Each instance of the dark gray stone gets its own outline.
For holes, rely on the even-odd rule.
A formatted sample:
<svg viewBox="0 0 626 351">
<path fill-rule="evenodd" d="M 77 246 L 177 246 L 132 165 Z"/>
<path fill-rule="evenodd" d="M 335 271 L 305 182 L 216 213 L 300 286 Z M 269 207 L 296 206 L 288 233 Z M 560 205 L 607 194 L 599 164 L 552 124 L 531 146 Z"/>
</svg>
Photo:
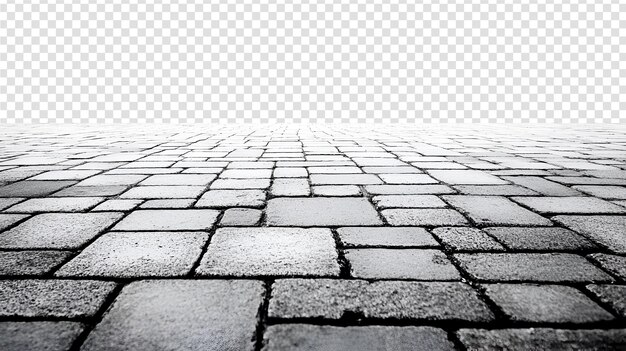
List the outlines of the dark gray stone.
<svg viewBox="0 0 626 351">
<path fill-rule="evenodd" d="M 468 215 L 473 220 L 480 225 L 551 225 L 551 221 L 516 204 L 504 197 L 496 196 L 447 195 L 443 198 L 452 205 Z"/>
<path fill-rule="evenodd" d="M 554 220 L 577 232 L 582 234 L 590 238 L 614 252 L 623 254 L 626 253 L 626 227 L 626 216 L 568 216 L 564 215 L 554 217 Z"/>
<path fill-rule="evenodd" d="M 0 349 L 4 351 L 64 351 L 69 350 L 73 343 L 83 331 L 84 325 L 80 323 L 72 322 L 0 322 Z"/>
<path fill-rule="evenodd" d="M 626 317 L 626 285 L 588 285 L 587 289 L 597 296 L 602 302 L 610 306 L 618 313 L 623 317 Z"/>
<path fill-rule="evenodd" d="M 589 250 L 598 248 L 593 242 L 565 228 L 551 227 L 493 227 L 484 229 L 486 232 L 495 237 L 506 246 L 514 250 L 540 250 L 544 251 L 563 250 Z"/>
<path fill-rule="evenodd" d="M 626 257 L 622 256 L 604 254 L 598 253 L 600 254 L 593 254 L 588 257 L 595 261 L 599 263 L 602 268 L 622 278 L 622 279 L 626 279 Z"/>
<path fill-rule="evenodd" d="M 0 197 L 41 197 L 46 196 L 56 191 L 74 184 L 74 181 L 21 181 L 0 187 Z"/>
<path fill-rule="evenodd" d="M 71 252 L 63 251 L 2 251 L 0 254 L 0 275 L 42 275 L 48 273 L 67 259 L 71 254 Z"/>
<path fill-rule="evenodd" d="M 503 251 L 506 249 L 499 243 L 479 229 L 467 227 L 440 227 L 432 230 L 432 233 L 442 241 L 446 247 L 454 251 Z"/>
<path fill-rule="evenodd" d="M 439 245 L 434 239 L 424 228 L 414 227 L 345 227 L 336 229 L 344 246 L 349 247 L 434 247 Z"/>
</svg>

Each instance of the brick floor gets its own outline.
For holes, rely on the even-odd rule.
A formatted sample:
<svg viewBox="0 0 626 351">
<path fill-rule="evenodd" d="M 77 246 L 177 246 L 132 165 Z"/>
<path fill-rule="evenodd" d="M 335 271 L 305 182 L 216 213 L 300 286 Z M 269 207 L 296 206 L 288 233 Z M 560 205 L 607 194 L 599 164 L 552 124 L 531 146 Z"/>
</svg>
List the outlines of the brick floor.
<svg viewBox="0 0 626 351">
<path fill-rule="evenodd" d="M 435 128 L 294 126 L 148 127 L 69 127 L 63 132 L 43 126 L 3 127 L 0 133 L 0 349 L 5 350 L 337 350 L 483 350 L 573 349 L 626 350 L 626 129 L 617 127 L 439 127 Z"/>
</svg>

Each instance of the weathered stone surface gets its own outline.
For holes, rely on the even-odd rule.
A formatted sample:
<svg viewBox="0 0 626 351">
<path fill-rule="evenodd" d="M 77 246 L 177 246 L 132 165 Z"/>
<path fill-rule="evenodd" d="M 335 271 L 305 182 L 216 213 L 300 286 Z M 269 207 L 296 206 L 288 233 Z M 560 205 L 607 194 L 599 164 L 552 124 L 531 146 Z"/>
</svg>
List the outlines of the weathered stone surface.
<svg viewBox="0 0 626 351">
<path fill-rule="evenodd" d="M 204 245 L 208 239 L 208 233 L 200 232 L 110 232 L 100 237 L 86 248 L 77 256 L 58 270 L 56 276 L 142 277 L 149 277 L 182 276 L 190 272 L 194 264 L 200 256 Z"/>
<path fill-rule="evenodd" d="M 307 179 L 301 178 L 287 178 L 285 179 L 275 179 L 270 189 L 270 193 L 274 196 L 308 196 L 310 193 L 309 183 L 308 183 Z"/>
<path fill-rule="evenodd" d="M 512 197 L 515 201 L 524 205 L 540 213 L 553 214 L 563 213 L 586 214 L 609 213 L 626 213 L 626 208 L 616 205 L 601 199 L 590 197 Z"/>
<path fill-rule="evenodd" d="M 626 257 L 622 256 L 603 254 L 599 253 L 597 254 L 592 254 L 587 257 L 599 263 L 602 268 L 626 280 Z"/>
<path fill-rule="evenodd" d="M 366 191 L 373 195 L 391 195 L 398 194 L 396 195 L 415 194 L 450 194 L 455 192 L 455 190 L 446 185 L 437 184 L 415 185 L 393 185 L 390 184 L 386 185 L 369 185 L 365 186 Z"/>
<path fill-rule="evenodd" d="M 268 201 L 266 212 L 267 224 L 271 226 L 335 226 L 358 225 L 381 225 L 382 223 L 372 205 L 365 198 L 332 198 L 276 198 Z"/>
<path fill-rule="evenodd" d="M 578 350 L 582 351 L 623 350 L 626 346 L 626 329 L 614 329 L 606 330 L 594 329 L 578 330 L 542 328 L 530 328 L 528 329 L 498 329 L 494 330 L 478 329 L 461 329 L 456 333 L 464 346 L 470 350 L 487 350 L 491 351 L 502 350 Z"/>
<path fill-rule="evenodd" d="M 153 280 L 134 282 L 124 288 L 102 320 L 89 335 L 82 348 L 86 351 L 107 350 L 254 350 L 253 338 L 256 327 L 256 317 L 264 291 L 261 282 L 248 280 L 243 281 L 205 280 Z"/>
<path fill-rule="evenodd" d="M 359 187 L 355 185 L 323 185 L 325 186 L 319 185 L 321 186 L 313 186 L 312 191 L 314 195 L 323 196 L 330 196 L 328 197 L 337 196 L 361 196 L 361 191 Z"/>
<path fill-rule="evenodd" d="M 230 208 L 225 211 L 220 223 L 221 226 L 254 226 L 258 224 L 261 219 L 262 214 L 262 210 L 243 208 Z"/>
<path fill-rule="evenodd" d="M 0 198 L 0 210 L 3 210 L 12 206 L 24 200 L 24 198 Z"/>
<path fill-rule="evenodd" d="M 440 227 L 432 230 L 432 233 L 442 241 L 446 247 L 454 251 L 504 251 L 505 249 L 501 244 L 479 229 L 468 227 Z"/>
<path fill-rule="evenodd" d="M 140 205 L 140 209 L 179 209 L 188 208 L 192 206 L 196 201 L 195 199 L 153 199 L 151 200 L 147 200 Z"/>
<path fill-rule="evenodd" d="M 211 228 L 217 219 L 219 212 L 214 210 L 194 209 L 188 209 L 176 210 L 140 210 L 134 211 L 116 225 L 112 230 L 131 231 L 149 231 L 172 230 L 207 230 Z"/>
<path fill-rule="evenodd" d="M 58 322 L 45 321 L 41 322 L 0 322 L 0 349 L 4 351 L 22 351 L 26 350 L 33 351 L 64 351 L 69 350 L 72 345 L 84 329 L 84 325 L 76 322 Z"/>
<path fill-rule="evenodd" d="M 592 239 L 596 242 L 606 247 L 610 250 L 617 253 L 626 253 L 626 235 L 623 234 L 626 232 L 626 216 L 568 216 L 564 215 L 553 217 L 556 221 L 575 231 L 584 235 Z"/>
<path fill-rule="evenodd" d="M 597 248 L 595 244 L 589 240 L 565 228 L 551 227 L 492 227 L 483 229 L 488 233 L 498 239 L 501 243 L 514 250 L 539 250 L 543 251 L 566 250 L 589 250 Z"/>
<path fill-rule="evenodd" d="M 263 351 L 304 350 L 318 350 L 373 351 L 381 350 L 414 351 L 435 351 L 454 350 L 454 345 L 448 340 L 446 332 L 441 329 L 429 327 L 411 327 L 373 326 L 345 327 L 323 326 L 300 324 L 288 324 L 286 325 L 276 325 L 268 327 L 264 335 L 266 342 Z"/>
<path fill-rule="evenodd" d="M 86 243 L 122 217 L 123 213 L 113 212 L 101 212 L 97 213 L 47 214 L 42 214 L 36 215 L 15 227 L 0 234 L 0 248 L 21 248 L 25 249 L 48 248 L 67 249 L 78 248 Z"/>
<path fill-rule="evenodd" d="M 104 201 L 104 198 L 100 197 L 69 197 L 65 198 L 61 197 L 53 197 L 49 198 L 44 198 L 30 199 L 13 206 L 5 211 L 7 212 L 24 213 L 47 212 L 74 212 L 85 211 Z"/>
<path fill-rule="evenodd" d="M 90 197 L 111 196 L 115 196 L 120 194 L 124 192 L 129 187 L 126 185 L 114 185 L 92 186 L 79 186 L 75 185 L 63 189 L 48 196 L 55 197 Z"/>
<path fill-rule="evenodd" d="M 224 207 L 262 207 L 264 204 L 266 195 L 264 191 L 260 190 L 210 190 L 203 195 L 195 205 L 197 207 L 219 208 Z"/>
<path fill-rule="evenodd" d="M 597 296 L 602 302 L 612 307 L 612 309 L 619 313 L 622 317 L 626 317 L 626 285 L 597 285 L 593 284 L 587 286 L 587 289 Z"/>
<path fill-rule="evenodd" d="M 594 266 L 581 256 L 570 254 L 546 254 L 524 253 L 515 254 L 503 253 L 482 253 L 480 254 L 459 254 L 455 255 L 462 267 L 471 275 L 477 279 L 484 281 L 531 281 L 554 282 L 578 282 L 613 281 L 611 277 Z"/>
<path fill-rule="evenodd" d="M 345 227 L 336 229 L 342 243 L 347 247 L 374 247 L 378 246 L 383 247 L 433 247 L 439 245 L 425 229 L 417 227 Z"/>
<path fill-rule="evenodd" d="M 370 282 L 362 280 L 307 279 L 280 279 L 274 282 L 272 296 L 269 306 L 269 316 L 277 318 L 312 318 L 339 319 L 346 314 L 354 314 L 361 315 L 365 318 L 383 318 L 425 320 L 447 320 L 488 321 L 493 319 L 493 315 L 489 309 L 478 297 L 476 292 L 468 285 L 458 282 L 434 282 L 384 281 Z"/>
<path fill-rule="evenodd" d="M 389 224 L 395 226 L 423 226 L 468 225 L 467 220 L 457 211 L 450 209 L 390 209 L 381 211 L 382 216 L 386 219 Z"/>
<path fill-rule="evenodd" d="M 66 260 L 71 254 L 71 252 L 65 251 L 4 251 L 0 253 L 0 275 L 41 275 L 46 274 Z"/>
<path fill-rule="evenodd" d="M 272 179 L 266 178 L 256 178 L 238 179 L 228 178 L 226 179 L 218 179 L 213 182 L 210 187 L 211 190 L 220 189 L 265 189 L 269 188 Z"/>
<path fill-rule="evenodd" d="M 0 280 L 0 301 L 4 301 L 0 306 L 0 317 L 51 317 L 76 318 L 93 316 L 99 309 L 107 297 L 114 289 L 116 283 L 90 280 Z"/>
<path fill-rule="evenodd" d="M 89 177 L 95 175 L 101 171 L 95 170 L 54 170 L 52 171 L 48 171 L 30 178 L 30 180 L 82 180 Z"/>
<path fill-rule="evenodd" d="M 507 184 L 507 182 L 486 172 L 478 170 L 430 170 L 429 174 L 435 178 L 445 183 L 458 185 L 459 184 Z"/>
<path fill-rule="evenodd" d="M 486 286 L 486 293 L 503 311 L 508 317 L 515 321 L 535 322 L 570 323 L 585 323 L 603 321 L 614 319 L 612 315 L 579 291 L 572 287 L 555 285 L 517 284 L 494 284 Z"/>
<path fill-rule="evenodd" d="M 377 208 L 383 209 L 390 208 L 433 208 L 446 207 L 445 203 L 437 197 L 433 195 L 382 195 L 373 197 L 373 201 Z"/>
<path fill-rule="evenodd" d="M 505 179 L 512 182 L 533 190 L 547 196 L 576 196 L 581 193 L 571 188 L 555 182 L 550 181 L 540 177 L 530 176 L 516 176 L 514 177 L 502 177 Z"/>
<path fill-rule="evenodd" d="M 128 186 L 133 185 L 138 183 L 147 177 L 146 175 L 125 175 L 105 174 L 94 176 L 88 179 L 84 180 L 77 184 L 77 186 L 85 187 L 88 186 Z"/>
<path fill-rule="evenodd" d="M 381 179 L 375 175 L 369 174 L 311 174 L 310 178 L 313 185 L 347 185 L 370 184 L 382 184 Z"/>
<path fill-rule="evenodd" d="M 496 196 L 447 195 L 443 198 L 454 207 L 464 212 L 474 221 L 478 224 L 483 225 L 551 225 L 551 221 L 516 204 L 504 197 Z"/>
<path fill-rule="evenodd" d="M 519 186 L 513 185 L 458 185 L 452 187 L 456 189 L 462 194 L 471 195 L 503 195 L 507 196 L 520 195 L 538 195 L 538 192 L 533 191 Z"/>
<path fill-rule="evenodd" d="M 212 182 L 217 176 L 210 174 L 164 174 L 162 175 L 153 175 L 149 177 L 142 181 L 139 185 L 144 186 L 177 185 L 184 185 L 205 186 Z"/>
<path fill-rule="evenodd" d="M 208 276 L 214 275 L 245 276 L 335 276 L 339 274 L 339 267 L 333 238 L 329 229 L 275 228 L 252 228 L 224 228 L 218 229 L 211 239 L 208 249 L 196 271 L 197 275 Z"/>
<path fill-rule="evenodd" d="M 412 174 L 380 174 L 380 178 L 387 184 L 438 184 L 437 180 L 426 174 Z"/>
<path fill-rule="evenodd" d="M 428 280 L 459 280 L 460 276 L 457 270 L 442 252 L 438 250 L 412 249 L 350 249 L 345 252 L 346 257 L 350 263 L 351 269 L 351 275 L 358 278 L 375 279 L 405 279 Z"/>
<path fill-rule="evenodd" d="M 156 199 L 185 198 L 195 198 L 204 192 L 205 188 L 204 186 L 137 186 L 123 193 L 120 197 L 123 198 Z"/>
<path fill-rule="evenodd" d="M 604 186 L 600 185 L 600 186 L 589 185 L 587 186 L 575 186 L 574 188 L 590 195 L 606 199 L 626 200 L 626 187 L 622 186 L 609 186 L 611 185 Z"/>
<path fill-rule="evenodd" d="M 56 191 L 74 184 L 74 181 L 22 181 L 3 186 L 0 187 L 0 197 L 41 197 L 46 196 Z"/>
<path fill-rule="evenodd" d="M 28 217 L 27 215 L 13 214 L 6 214 L 0 213 L 0 231 L 1 231 L 13 225 L 23 219 Z"/>
<path fill-rule="evenodd" d="M 102 212 L 105 211 L 129 211 L 134 209 L 141 204 L 143 200 L 133 199 L 111 199 L 113 200 L 108 200 L 102 203 L 95 207 L 92 211 Z"/>
</svg>

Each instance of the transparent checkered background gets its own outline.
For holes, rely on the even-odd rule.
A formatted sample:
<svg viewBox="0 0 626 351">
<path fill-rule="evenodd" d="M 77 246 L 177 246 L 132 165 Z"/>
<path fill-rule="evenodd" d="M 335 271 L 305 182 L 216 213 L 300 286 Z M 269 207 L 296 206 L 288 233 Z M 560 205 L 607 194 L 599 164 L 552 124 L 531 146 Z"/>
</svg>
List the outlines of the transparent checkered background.
<svg viewBox="0 0 626 351">
<path fill-rule="evenodd" d="M 626 123 L 626 2 L 617 0 L 570 0 L 542 1 L 496 0 L 438 1 L 350 0 L 290 1 L 188 0 L 176 5 L 150 1 L 90 0 L 58 1 L 0 0 L 0 123 L 195 123 L 200 122 L 223 123 L 362 123 L 485 122 L 508 123 Z"/>
</svg>

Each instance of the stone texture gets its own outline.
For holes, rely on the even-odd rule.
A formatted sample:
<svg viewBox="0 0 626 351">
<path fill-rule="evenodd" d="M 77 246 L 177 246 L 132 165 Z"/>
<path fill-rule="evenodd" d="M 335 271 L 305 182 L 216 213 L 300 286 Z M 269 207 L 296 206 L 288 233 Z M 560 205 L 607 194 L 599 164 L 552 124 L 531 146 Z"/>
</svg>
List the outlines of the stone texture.
<svg viewBox="0 0 626 351">
<path fill-rule="evenodd" d="M 309 183 L 308 183 L 307 179 L 301 178 L 289 178 L 287 179 L 275 179 L 270 189 L 270 193 L 274 196 L 308 196 L 310 193 Z"/>
<path fill-rule="evenodd" d="M 429 327 L 412 327 L 372 326 L 350 327 L 319 326 L 300 324 L 289 324 L 269 326 L 264 335 L 266 340 L 264 351 L 303 350 L 324 350 L 367 351 L 387 350 L 402 351 L 434 351 L 455 350 L 454 345 L 448 340 L 446 332 L 441 329 Z"/>
<path fill-rule="evenodd" d="M 369 174 L 311 174 L 310 178 L 312 185 L 347 185 L 370 184 L 382 184 L 381 179 L 375 175 Z"/>
<path fill-rule="evenodd" d="M 596 254 L 593 254 L 588 257 L 595 261 L 599 263 L 602 268 L 622 278 L 622 279 L 626 279 L 626 257 L 622 256 L 604 254 L 600 253 Z"/>
<path fill-rule="evenodd" d="M 516 176 L 514 177 L 502 177 L 505 179 L 512 182 L 530 189 L 547 196 L 574 196 L 579 195 L 581 193 L 571 188 L 555 182 L 550 181 L 540 177 L 532 176 Z"/>
<path fill-rule="evenodd" d="M 230 208 L 225 211 L 220 223 L 221 226 L 255 226 L 260 222 L 262 214 L 261 210 L 242 208 Z"/>
<path fill-rule="evenodd" d="M 345 227 L 336 229 L 343 245 L 347 247 L 432 247 L 439 245 L 433 238 L 425 229 L 417 227 Z"/>
<path fill-rule="evenodd" d="M 335 226 L 358 225 L 380 225 L 382 223 L 372 205 L 364 198 L 330 198 L 276 198 L 268 201 L 266 212 L 267 224 L 271 226 Z"/>
<path fill-rule="evenodd" d="M 172 185 L 186 185 L 203 186 L 207 185 L 213 181 L 217 176 L 210 174 L 173 174 L 171 175 L 165 174 L 163 175 L 153 175 L 149 177 L 142 181 L 139 185 L 144 186 Z"/>
<path fill-rule="evenodd" d="M 580 214 L 615 213 L 626 213 L 626 208 L 616 205 L 601 199 L 590 197 L 512 197 L 515 201 L 524 205 L 535 211 L 542 213 L 551 214 L 567 213 Z"/>
<path fill-rule="evenodd" d="M 147 177 L 146 175 L 119 175 L 104 174 L 91 177 L 78 183 L 77 186 L 128 186 L 133 185 L 138 183 Z"/>
<path fill-rule="evenodd" d="M 351 275 L 358 278 L 375 279 L 405 279 L 428 280 L 459 280 L 460 276 L 457 270 L 442 252 L 438 250 L 412 249 L 351 249 L 345 251 L 345 257 L 350 263 L 351 271 Z"/>
<path fill-rule="evenodd" d="M 474 221 L 480 225 L 551 225 L 551 221 L 516 204 L 504 197 L 496 196 L 482 196 L 460 195 L 458 196 L 451 195 L 444 196 L 444 200 L 451 204 L 454 207 L 464 212 Z"/>
<path fill-rule="evenodd" d="M 533 250 L 544 251 L 567 250 L 590 250 L 598 248 L 593 242 L 565 228 L 551 227 L 492 227 L 483 229 L 509 248 L 515 250 Z"/>
<path fill-rule="evenodd" d="M 489 321 L 494 318 L 490 310 L 478 297 L 476 292 L 466 284 L 458 282 L 379 281 L 319 279 L 279 279 L 273 285 L 273 291 L 269 306 L 269 316 L 276 318 L 311 318 L 340 319 L 345 315 L 359 315 L 365 318 L 381 318 L 421 320 L 444 320 Z"/>
<path fill-rule="evenodd" d="M 89 335 L 81 350 L 89 351 L 106 350 L 254 350 L 253 338 L 256 327 L 256 315 L 262 300 L 263 290 L 261 282 L 253 281 L 230 281 L 214 280 L 208 281 L 186 280 L 158 280 L 133 282 L 124 288 L 102 320 Z"/>
<path fill-rule="evenodd" d="M 389 209 L 381 211 L 382 216 L 386 219 L 389 224 L 395 226 L 423 226 L 468 225 L 467 221 L 461 214 L 454 210 L 450 209 Z"/>
<path fill-rule="evenodd" d="M 4 214 L 0 213 L 0 231 L 4 230 L 17 223 L 21 220 L 28 217 L 27 215 L 11 214 Z"/>
<path fill-rule="evenodd" d="M 579 291 L 572 287 L 555 285 L 515 284 L 486 285 L 486 293 L 503 311 L 509 318 L 515 321 L 530 322 L 573 323 L 586 323 L 612 320 L 613 316 Z"/>
<path fill-rule="evenodd" d="M 196 271 L 197 275 L 206 276 L 221 275 L 238 276 L 334 276 L 339 275 L 339 267 L 335 245 L 331 232 L 327 229 L 277 228 L 224 228 L 218 229 L 211 239 L 208 249 Z"/>
<path fill-rule="evenodd" d="M 86 248 L 77 256 L 58 270 L 56 276 L 138 277 L 159 277 L 182 276 L 190 272 L 194 264 L 200 256 L 204 245 L 208 239 L 208 234 L 201 232 L 110 232 L 100 237 Z"/>
<path fill-rule="evenodd" d="M 429 174 L 435 178 L 445 183 L 458 185 L 461 184 L 496 184 L 494 185 L 503 184 L 507 184 L 507 182 L 486 172 L 478 170 L 430 170 Z"/>
<path fill-rule="evenodd" d="M 437 180 L 433 178 L 426 174 L 380 174 L 380 178 L 387 184 L 438 184 Z"/>
<path fill-rule="evenodd" d="M 34 249 L 42 248 L 49 249 L 68 249 L 79 248 L 122 217 L 122 213 L 114 212 L 98 212 L 100 213 L 50 214 L 40 214 L 30 218 L 24 222 L 13 228 L 0 234 L 0 248 L 11 248 Z"/>
<path fill-rule="evenodd" d="M 63 321 L 63 322 L 44 321 L 42 322 L 0 322 L 0 349 L 4 351 L 64 351 L 68 350 L 83 331 L 84 325 L 80 323 Z"/>
<path fill-rule="evenodd" d="M 22 181 L 3 186 L 0 187 L 0 197 L 41 197 L 46 196 L 56 191 L 74 184 L 74 181 Z"/>
<path fill-rule="evenodd" d="M 605 304 L 609 306 L 623 317 L 626 317 L 626 285 L 597 285 L 593 284 L 587 286 L 587 289 L 595 295 Z"/>
<path fill-rule="evenodd" d="M 459 254 L 455 255 L 462 268 L 478 280 L 487 281 L 531 281 L 554 282 L 578 282 L 613 281 L 611 277 L 594 266 L 581 256 L 570 254 L 546 254 L 524 253 L 515 254 L 501 253 L 483 253 L 479 254 Z"/>
<path fill-rule="evenodd" d="M 5 211 L 8 212 L 25 213 L 46 212 L 75 212 L 86 211 L 104 201 L 104 198 L 100 197 L 69 197 L 65 198 L 61 197 L 55 197 L 51 198 L 44 198 L 30 199 L 13 206 Z"/>
<path fill-rule="evenodd" d="M 0 275 L 4 275 L 8 276 L 15 275 L 42 275 L 48 273 L 54 268 L 58 266 L 71 256 L 71 252 L 65 251 L 0 251 Z"/>
<path fill-rule="evenodd" d="M 626 232 L 626 216 L 557 216 L 553 218 L 558 222 L 573 230 L 590 238 L 614 252 L 624 254 L 626 253 L 626 235 L 623 234 Z"/>
<path fill-rule="evenodd" d="M 264 206 L 265 199 L 266 195 L 264 191 L 260 190 L 210 190 L 203 195 L 195 205 L 197 207 L 219 208 L 226 207 L 260 207 Z"/>
<path fill-rule="evenodd" d="M 442 241 L 445 246 L 451 250 L 456 251 L 504 251 L 505 249 L 501 244 L 479 229 L 468 227 L 440 227 L 432 230 L 433 234 Z"/>
<path fill-rule="evenodd" d="M 95 207 L 92 211 L 102 212 L 105 211 L 130 211 L 134 209 L 141 204 L 143 200 L 129 199 L 115 199 L 111 200 L 108 200 L 102 203 Z"/>
<path fill-rule="evenodd" d="M 455 193 L 454 189 L 446 185 L 434 184 L 436 185 L 431 184 L 429 185 L 371 185 L 365 186 L 366 191 L 373 195 L 391 195 L 398 194 L 396 195 L 417 194 L 448 194 Z"/>
<path fill-rule="evenodd" d="M 195 198 L 204 192 L 205 188 L 204 186 L 137 186 L 139 187 L 134 187 L 120 195 L 121 198 L 157 199 L 184 198 Z"/>
<path fill-rule="evenodd" d="M 257 178 L 237 179 L 233 179 L 229 178 L 227 179 L 218 179 L 211 184 L 210 189 L 214 190 L 217 189 L 266 189 L 270 187 L 271 180 L 268 178 Z"/>
<path fill-rule="evenodd" d="M 435 208 L 446 207 L 445 203 L 437 197 L 433 195 L 382 195 L 373 197 L 373 202 L 377 208 L 383 209 L 390 208 Z"/>
<path fill-rule="evenodd" d="M 313 194 L 319 196 L 327 196 L 331 197 L 336 196 L 361 196 L 361 191 L 359 187 L 355 185 L 329 185 L 327 186 L 313 186 L 312 189 Z"/>
<path fill-rule="evenodd" d="M 116 283 L 90 280 L 0 280 L 0 301 L 4 301 L 0 306 L 0 317 L 36 317 L 40 318 L 47 317 L 72 318 L 89 317 L 95 315 L 107 297 L 114 289 Z"/>
<path fill-rule="evenodd" d="M 209 230 L 216 221 L 219 212 L 214 210 L 194 209 L 185 209 L 183 210 L 140 210 L 134 211 L 116 225 L 112 230 L 131 231 L 149 231 L 172 230 Z"/>
<path fill-rule="evenodd" d="M 147 200 L 139 206 L 142 209 L 178 209 L 189 208 L 197 201 L 194 199 L 155 199 L 151 200 Z"/>
</svg>

